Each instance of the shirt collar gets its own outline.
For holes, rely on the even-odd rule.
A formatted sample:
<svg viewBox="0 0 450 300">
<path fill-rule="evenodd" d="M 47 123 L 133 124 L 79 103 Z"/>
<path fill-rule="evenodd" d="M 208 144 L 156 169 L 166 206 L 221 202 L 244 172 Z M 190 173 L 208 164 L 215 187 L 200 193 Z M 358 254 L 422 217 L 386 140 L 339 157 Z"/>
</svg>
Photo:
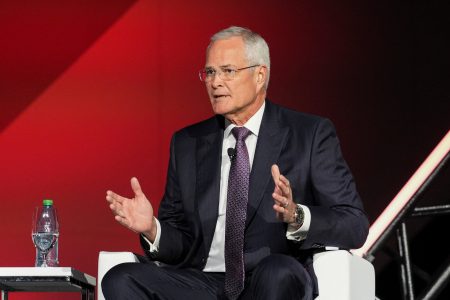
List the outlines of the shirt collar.
<svg viewBox="0 0 450 300">
<path fill-rule="evenodd" d="M 243 126 L 250 130 L 254 135 L 258 137 L 261 124 L 265 108 L 265 100 L 262 105 L 259 109 Z M 236 125 L 232 124 L 229 120 L 225 119 L 225 126 L 224 137 L 228 137 L 230 135 L 231 131 Z"/>
</svg>

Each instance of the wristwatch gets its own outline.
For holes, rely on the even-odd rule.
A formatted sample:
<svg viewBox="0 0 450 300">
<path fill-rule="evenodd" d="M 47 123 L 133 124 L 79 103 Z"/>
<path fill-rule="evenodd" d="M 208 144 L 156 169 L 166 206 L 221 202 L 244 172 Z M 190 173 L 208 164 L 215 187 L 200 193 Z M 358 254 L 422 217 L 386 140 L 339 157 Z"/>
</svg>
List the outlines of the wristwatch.
<svg viewBox="0 0 450 300">
<path fill-rule="evenodd" d="M 301 227 L 303 225 L 304 219 L 304 212 L 302 206 L 300 204 L 296 204 L 296 206 L 294 214 L 294 223 L 299 227 Z"/>
</svg>

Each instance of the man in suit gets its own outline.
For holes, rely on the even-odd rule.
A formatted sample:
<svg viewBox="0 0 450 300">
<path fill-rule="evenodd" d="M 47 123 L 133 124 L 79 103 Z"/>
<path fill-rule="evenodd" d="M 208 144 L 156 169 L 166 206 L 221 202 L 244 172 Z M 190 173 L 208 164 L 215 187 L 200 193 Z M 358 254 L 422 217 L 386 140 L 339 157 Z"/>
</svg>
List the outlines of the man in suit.
<svg viewBox="0 0 450 300">
<path fill-rule="evenodd" d="M 139 234 L 147 258 L 145 262 L 134 264 L 121 264 L 110 270 L 103 279 L 102 288 L 107 299 L 313 299 L 317 292 L 317 284 L 312 267 L 312 255 L 329 247 L 348 249 L 360 247 L 365 241 L 368 231 L 368 221 L 349 169 L 343 158 L 333 125 L 326 119 L 293 111 L 277 105 L 266 99 L 270 68 L 269 49 L 263 38 L 250 30 L 239 27 L 230 27 L 213 35 L 207 50 L 205 67 L 199 74 L 206 87 L 215 116 L 209 119 L 185 128 L 175 133 L 171 141 L 169 165 L 165 193 L 160 205 L 158 218 L 153 216 L 153 208 L 142 191 L 136 177 L 130 181 L 135 197 L 128 199 L 108 190 L 106 198 L 117 221 Z"/>
</svg>

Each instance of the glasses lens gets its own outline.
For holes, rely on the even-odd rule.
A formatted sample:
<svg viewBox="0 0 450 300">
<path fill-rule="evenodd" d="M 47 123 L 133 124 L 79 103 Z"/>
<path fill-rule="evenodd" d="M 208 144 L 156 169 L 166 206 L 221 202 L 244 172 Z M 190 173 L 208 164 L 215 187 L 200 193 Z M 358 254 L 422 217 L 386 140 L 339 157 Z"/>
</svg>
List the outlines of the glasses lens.
<svg viewBox="0 0 450 300">
<path fill-rule="evenodd" d="M 200 70 L 199 73 L 199 77 L 201 81 L 207 81 L 209 80 L 207 74 L 206 70 Z"/>
<path fill-rule="evenodd" d="M 238 69 L 229 67 L 227 68 L 223 68 L 221 71 L 221 78 L 224 80 L 230 80 L 234 79 L 234 78 L 236 74 L 237 70 Z"/>
<path fill-rule="evenodd" d="M 199 76 L 201 81 L 207 82 L 211 81 L 214 76 L 216 75 L 216 71 L 213 69 L 206 68 L 208 69 L 199 70 Z"/>
</svg>

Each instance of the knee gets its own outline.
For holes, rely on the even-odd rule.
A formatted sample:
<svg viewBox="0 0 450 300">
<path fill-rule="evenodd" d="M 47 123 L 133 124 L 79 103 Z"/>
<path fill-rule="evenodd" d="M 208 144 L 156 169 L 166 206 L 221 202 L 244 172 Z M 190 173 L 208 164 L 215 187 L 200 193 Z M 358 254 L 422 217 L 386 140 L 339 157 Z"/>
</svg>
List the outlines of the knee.
<svg viewBox="0 0 450 300">
<path fill-rule="evenodd" d="M 275 254 L 267 257 L 260 262 L 251 276 L 250 289 L 257 299 L 311 299 L 312 295 L 312 283 L 311 278 L 302 264 L 292 257 L 285 255 Z"/>
<path fill-rule="evenodd" d="M 103 293 L 107 299 L 113 295 L 118 295 L 122 291 L 124 291 L 124 288 L 128 286 L 130 281 L 130 276 L 127 276 L 127 274 L 130 274 L 130 263 L 124 263 L 115 266 L 108 271 L 104 276 L 101 282 L 101 286 Z"/>
<path fill-rule="evenodd" d="M 303 273 L 303 266 L 294 258 L 290 256 L 286 255 L 274 254 L 276 255 L 271 255 L 262 260 L 255 271 L 259 274 L 265 274 L 268 279 L 275 282 L 280 281 L 285 283 L 295 279 L 299 274 Z"/>
</svg>

